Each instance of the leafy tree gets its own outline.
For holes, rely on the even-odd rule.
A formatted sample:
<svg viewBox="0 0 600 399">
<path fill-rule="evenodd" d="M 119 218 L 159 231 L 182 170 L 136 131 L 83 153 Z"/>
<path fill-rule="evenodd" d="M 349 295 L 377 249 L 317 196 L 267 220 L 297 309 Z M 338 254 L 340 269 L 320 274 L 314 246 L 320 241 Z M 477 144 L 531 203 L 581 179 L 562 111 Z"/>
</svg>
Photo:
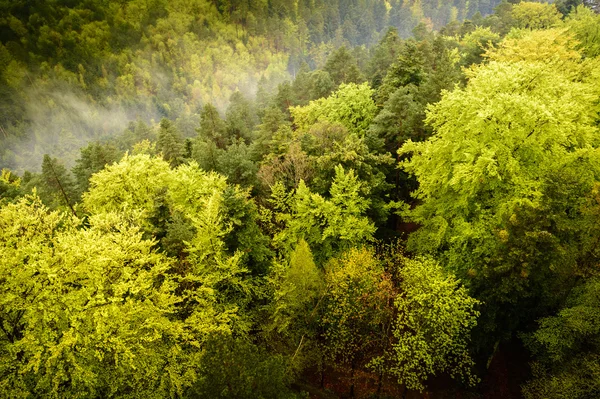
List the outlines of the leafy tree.
<svg viewBox="0 0 600 399">
<path fill-rule="evenodd" d="M 287 202 L 281 197 L 285 196 L 282 185 L 275 185 L 272 199 L 276 205 L 277 218 L 284 222 L 284 229 L 275 235 L 274 240 L 276 245 L 282 248 L 291 248 L 292 242 L 300 238 L 306 240 L 315 250 L 317 260 L 321 261 L 328 258 L 337 253 L 372 240 L 375 226 L 364 214 L 370 202 L 361 195 L 362 187 L 353 170 L 344 171 L 343 167 L 337 166 L 334 181 L 330 190 L 330 199 L 325 199 L 321 195 L 311 193 L 305 183 L 301 181 L 293 196 Z"/>
<path fill-rule="evenodd" d="M 71 176 L 66 169 L 56 158 L 52 158 L 45 154 L 42 165 L 42 172 L 39 178 L 39 186 L 40 194 L 49 206 L 56 208 L 63 207 L 70 209 L 75 216 L 76 212 L 74 208 L 76 196 L 75 191 L 75 186 Z"/>
<path fill-rule="evenodd" d="M 464 36 L 460 43 L 462 55 L 462 64 L 466 66 L 482 63 L 484 54 L 487 48 L 492 48 L 500 42 L 500 36 L 489 28 L 478 27 Z"/>
<path fill-rule="evenodd" d="M 299 137 L 302 149 L 306 152 L 308 159 L 312 166 L 312 174 L 305 180 L 312 191 L 326 196 L 329 192 L 336 173 L 336 167 L 340 165 L 346 169 L 354 170 L 358 179 L 364 183 L 362 195 L 369 200 L 370 204 L 368 214 L 375 222 L 385 223 L 388 215 L 387 193 L 391 187 L 386 181 L 386 175 L 392 167 L 394 161 L 390 155 L 377 153 L 369 148 L 370 138 L 348 133 L 344 127 L 337 123 L 320 122 L 313 125 L 305 135 Z"/>
<path fill-rule="evenodd" d="M 582 4 L 582 0 L 559 0 L 554 3 L 558 11 L 564 16 L 566 16 L 578 6 Z"/>
<path fill-rule="evenodd" d="M 358 368 L 367 364 L 386 349 L 392 324 L 393 309 L 390 305 L 394 297 L 394 290 L 390 276 L 384 272 L 383 267 L 370 250 L 364 249 L 353 249 L 338 257 L 331 259 L 326 266 L 327 291 L 323 302 L 320 321 L 322 333 L 324 355 L 336 368 L 349 366 L 352 374 Z M 350 387 L 350 394 L 354 395 L 354 379 Z"/>
<path fill-rule="evenodd" d="M 408 142 L 401 150 L 401 154 L 412 154 L 412 158 L 403 163 L 404 169 L 415 175 L 419 183 L 415 196 L 421 203 L 406 214 L 423 227 L 409 237 L 409 249 L 437 255 L 442 263 L 468 282 L 474 295 L 486 302 L 485 316 L 495 319 L 487 328 L 502 327 L 498 334 L 507 334 L 521 321 L 539 313 L 544 306 L 552 306 L 570 286 L 569 279 L 593 246 L 589 228 L 594 223 L 583 209 L 598 174 L 596 148 L 598 144 L 596 120 L 598 88 L 596 75 L 568 40 L 557 41 L 557 31 L 540 31 L 505 41 L 498 50 L 490 54 L 490 63 L 470 70 L 467 87 L 445 94 L 440 102 L 430 108 L 427 120 L 437 133 L 428 141 L 420 143 Z M 528 51 L 535 46 L 536 53 Z"/>
<path fill-rule="evenodd" d="M 134 220 L 146 233 L 153 236 L 158 232 L 169 241 L 168 230 L 179 234 L 185 231 L 195 231 L 194 238 L 188 242 L 185 252 L 190 257 L 200 257 L 197 246 L 204 243 L 218 255 L 221 263 L 227 258 L 238 256 L 235 262 L 248 264 L 257 274 L 265 271 L 268 253 L 264 237 L 256 225 L 256 213 L 255 206 L 246 193 L 236 188 L 231 193 L 227 186 L 226 179 L 216 174 L 202 171 L 195 162 L 171 170 L 167 162 L 144 154 L 133 156 L 126 156 L 118 163 L 110 166 L 93 176 L 90 182 L 90 191 L 83 195 L 83 205 L 91 213 L 119 212 Z"/>
<path fill-rule="evenodd" d="M 311 101 L 307 106 L 301 107 L 294 107 L 290 109 L 295 124 L 298 129 L 304 131 L 308 130 L 310 126 L 319 121 L 339 122 L 348 129 L 349 132 L 356 133 L 360 135 L 364 135 L 376 112 L 376 107 L 372 99 L 373 91 L 366 82 L 360 85 L 352 84 L 341 85 L 337 91 L 327 98 Z"/>
<path fill-rule="evenodd" d="M 533 366 L 533 379 L 524 388 L 524 396 L 529 399 L 538 398 L 588 398 L 597 396 L 600 392 L 600 387 L 598 378 L 599 350 L 598 346 L 600 330 L 598 323 L 600 281 L 595 277 L 586 281 L 571 294 L 564 308 L 559 311 L 557 315 L 544 318 L 538 321 L 539 328 L 525 339 L 529 347 L 536 355 L 537 359 Z"/>
<path fill-rule="evenodd" d="M 372 55 L 371 55 L 367 69 L 367 73 L 372 87 L 376 89 L 381 83 L 390 66 L 397 60 L 401 46 L 401 40 L 399 37 L 397 29 L 393 27 L 390 27 L 377 46 L 374 47 L 371 51 Z"/>
<path fill-rule="evenodd" d="M 311 76 L 312 84 L 310 95 L 312 99 L 318 99 L 326 97 L 330 95 L 334 90 L 336 86 L 333 80 L 328 72 L 322 70 L 318 70 L 313 72 Z"/>
<path fill-rule="evenodd" d="M 2 169 L 0 176 L 0 207 L 22 196 L 23 194 L 21 186 L 21 180 L 7 169 Z"/>
<path fill-rule="evenodd" d="M 315 264 L 310 248 L 306 242 L 301 239 L 289 256 L 289 261 L 275 263 L 268 278 L 269 286 L 272 293 L 272 302 L 267 306 L 268 318 L 265 328 L 266 337 L 274 349 L 289 355 L 291 360 L 291 366 L 299 370 L 321 359 L 318 355 L 318 326 L 319 306 L 325 291 L 325 284 L 322 269 Z"/>
<path fill-rule="evenodd" d="M 230 104 L 226 113 L 226 127 L 228 142 L 228 144 L 240 139 L 244 140 L 247 144 L 253 139 L 252 132 L 256 123 L 256 117 L 251 104 L 238 90 L 237 92 L 233 93 L 230 99 Z"/>
<path fill-rule="evenodd" d="M 253 151 L 253 160 L 259 160 L 268 154 L 273 154 L 277 150 L 273 147 L 276 141 L 275 137 L 281 128 L 289 127 L 290 124 L 285 113 L 275 106 L 273 106 L 266 109 L 259 125 L 257 126 L 256 139 L 253 143 L 252 151 Z"/>
<path fill-rule="evenodd" d="M 419 43 L 413 40 L 407 40 L 401 48 L 399 56 L 389 68 L 377 93 L 377 101 L 379 105 L 385 103 L 392 93 L 399 88 L 411 84 L 418 86 L 422 82 L 426 75 L 427 53 L 427 42 Z"/>
<path fill-rule="evenodd" d="M 274 398 L 289 399 L 302 397 L 289 387 L 293 379 L 288 370 L 288 365 L 285 358 L 281 355 L 274 355 L 269 353 L 250 342 L 221 335 L 217 335 L 206 344 L 206 352 L 200 368 L 200 373 L 203 377 L 188 391 L 192 397 L 211 398 Z"/>
<path fill-rule="evenodd" d="M 227 146 L 226 137 L 226 132 L 227 126 L 220 116 L 217 109 L 211 104 L 206 104 L 203 108 L 200 114 L 201 120 L 198 132 L 199 139 L 207 141 L 212 141 L 218 148 L 223 149 Z"/>
<path fill-rule="evenodd" d="M 581 6 L 576 8 L 574 12 L 571 13 L 567 19 L 566 24 L 570 32 L 574 33 L 576 39 L 580 42 L 578 48 L 585 56 L 592 57 L 597 57 L 600 53 L 600 39 L 598 31 L 598 26 L 600 23 L 600 16 L 594 13 L 586 7 Z"/>
<path fill-rule="evenodd" d="M 400 282 L 399 293 L 394 302 L 397 314 L 393 329 L 394 340 L 391 348 L 389 372 L 409 389 L 423 390 L 429 377 L 443 373 L 447 373 L 454 378 L 461 378 L 469 385 L 474 385 L 477 381 L 471 370 L 474 364 L 468 349 L 470 330 L 476 325 L 479 312 L 475 309 L 479 302 L 469 296 L 466 289 L 452 276 L 447 275 L 438 263 L 429 259 L 418 258 L 412 260 L 406 259 L 399 271 Z"/>
<path fill-rule="evenodd" d="M 81 228 L 77 220 L 46 209 L 36 197 L 29 197 L 0 209 L 0 246 L 3 296 L 0 305 L 1 320 L 0 349 L 2 376 L 1 391 L 8 397 L 37 395 L 49 397 L 79 396 L 130 397 L 160 397 L 183 394 L 184 389 L 193 382 L 188 378 L 199 358 L 194 348 L 212 331 L 227 329 L 227 321 L 217 318 L 207 301 L 201 311 L 204 317 L 189 325 L 173 319 L 175 306 L 179 301 L 174 293 L 175 286 L 171 273 L 171 262 L 163 256 L 152 251 L 152 241 L 144 240 L 138 229 L 114 213 L 90 217 L 88 228 Z"/>
<path fill-rule="evenodd" d="M 512 15 L 516 23 L 516 27 L 528 29 L 542 29 L 554 27 L 561 22 L 560 14 L 554 4 L 548 4 L 536 2 L 521 2 L 513 6 Z"/>
<path fill-rule="evenodd" d="M 278 142 L 284 141 L 278 150 L 283 154 L 272 154 L 265 158 L 258 172 L 258 176 L 264 187 L 271 187 L 278 183 L 283 187 L 289 189 L 294 189 L 298 187 L 301 181 L 310 181 L 314 173 L 312 162 L 307 154 L 302 148 L 300 143 L 292 138 L 293 132 L 288 128 L 279 130 L 277 136 Z"/>
</svg>

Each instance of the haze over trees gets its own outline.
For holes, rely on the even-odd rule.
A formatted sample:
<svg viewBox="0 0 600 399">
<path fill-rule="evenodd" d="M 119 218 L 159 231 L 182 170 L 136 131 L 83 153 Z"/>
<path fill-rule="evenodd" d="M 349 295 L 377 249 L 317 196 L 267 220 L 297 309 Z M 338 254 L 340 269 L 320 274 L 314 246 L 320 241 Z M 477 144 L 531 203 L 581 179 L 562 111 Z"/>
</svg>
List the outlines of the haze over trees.
<svg viewBox="0 0 600 399">
<path fill-rule="evenodd" d="M 561 0 L 555 2 L 483 1 L 211 1 L 207 0 L 55 1 L 0 1 L 0 397 L 201 398 L 404 397 L 428 393 L 430 397 L 591 398 L 600 396 L 599 307 L 600 217 L 600 11 L 596 1 Z"/>
</svg>

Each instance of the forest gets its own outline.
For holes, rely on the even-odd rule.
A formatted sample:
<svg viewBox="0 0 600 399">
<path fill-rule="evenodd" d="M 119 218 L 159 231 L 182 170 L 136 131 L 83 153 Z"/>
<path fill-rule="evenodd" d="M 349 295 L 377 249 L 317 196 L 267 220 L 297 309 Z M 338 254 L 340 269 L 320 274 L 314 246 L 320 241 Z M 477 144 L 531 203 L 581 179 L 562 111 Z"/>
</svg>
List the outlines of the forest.
<svg viewBox="0 0 600 399">
<path fill-rule="evenodd" d="M 0 398 L 433 398 L 591 399 L 600 397 L 600 0 L 579 0 L 0 0 Z"/>
</svg>

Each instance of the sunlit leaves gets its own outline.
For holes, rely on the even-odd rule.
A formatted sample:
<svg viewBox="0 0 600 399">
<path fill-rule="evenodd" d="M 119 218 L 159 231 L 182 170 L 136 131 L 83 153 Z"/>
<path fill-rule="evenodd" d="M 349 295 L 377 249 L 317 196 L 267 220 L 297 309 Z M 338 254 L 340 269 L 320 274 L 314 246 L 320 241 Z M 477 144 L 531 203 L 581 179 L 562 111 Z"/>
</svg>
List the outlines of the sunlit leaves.
<svg viewBox="0 0 600 399">
<path fill-rule="evenodd" d="M 324 99 L 312 101 L 307 106 L 301 107 L 294 107 L 290 109 L 294 122 L 299 130 L 306 131 L 315 123 L 319 121 L 339 122 L 351 132 L 363 135 L 374 117 L 376 112 L 376 107 L 372 99 L 373 91 L 366 83 L 359 85 L 351 84 L 341 85 L 339 89 L 330 96 Z"/>
<path fill-rule="evenodd" d="M 430 376 L 445 372 L 456 378 L 463 379 L 468 385 L 474 385 L 477 381 L 471 370 L 474 363 L 470 356 L 468 349 L 470 330 L 476 325 L 479 312 L 475 309 L 479 302 L 469 296 L 465 288 L 452 276 L 447 276 L 439 264 L 429 259 L 418 258 L 413 260 L 405 260 L 399 271 L 401 280 L 400 287 L 401 294 L 396 298 L 394 304 L 398 313 L 393 332 L 395 339 L 391 353 L 391 373 L 410 389 L 423 390 L 425 381 Z"/>
</svg>

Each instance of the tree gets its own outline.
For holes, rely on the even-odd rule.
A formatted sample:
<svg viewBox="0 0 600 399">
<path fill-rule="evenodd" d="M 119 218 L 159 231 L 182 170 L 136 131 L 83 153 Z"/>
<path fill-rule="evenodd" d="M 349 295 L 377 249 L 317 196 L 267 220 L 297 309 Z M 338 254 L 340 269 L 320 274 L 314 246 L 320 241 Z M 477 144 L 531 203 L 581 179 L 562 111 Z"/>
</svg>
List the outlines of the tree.
<svg viewBox="0 0 600 399">
<path fill-rule="evenodd" d="M 447 373 L 454 378 L 460 378 L 473 387 L 478 380 L 471 372 L 474 363 L 470 356 L 468 349 L 470 330 L 476 325 L 479 312 L 475 310 L 479 302 L 469 296 L 466 289 L 452 276 L 447 275 L 438 263 L 429 259 L 418 258 L 413 260 L 406 259 L 400 267 L 399 274 L 400 280 L 399 293 L 394 302 L 397 314 L 393 329 L 394 339 L 390 355 L 390 373 L 409 389 L 423 390 L 429 377 L 443 373 Z"/>
<path fill-rule="evenodd" d="M 600 22 L 600 16 L 594 13 L 586 7 L 580 6 L 575 9 L 568 17 L 566 21 L 566 25 L 570 31 L 574 34 L 576 39 L 580 42 L 578 48 L 586 57 L 597 57 L 600 53 L 600 39 L 597 27 Z"/>
<path fill-rule="evenodd" d="M 533 2 L 521 2 L 513 6 L 512 11 L 512 16 L 516 22 L 516 26 L 520 28 L 531 29 L 545 29 L 554 27 L 561 22 L 560 14 L 554 4 L 548 4 Z"/>
<path fill-rule="evenodd" d="M 344 45 L 331 54 L 329 58 L 328 58 L 323 70 L 329 74 L 336 86 L 338 86 L 343 83 L 352 83 L 359 84 L 363 79 L 360 71 L 354 58 Z"/>
<path fill-rule="evenodd" d="M 371 51 L 371 56 L 368 63 L 367 72 L 371 86 L 376 89 L 381 83 L 387 71 L 397 58 L 401 47 L 401 40 L 399 37 L 397 29 L 390 26 L 381 41 Z"/>
<path fill-rule="evenodd" d="M 3 255 L 0 261 L 2 299 L 0 299 L 0 340 L 1 372 L 0 389 L 6 397 L 39 395 L 47 397 L 86 396 L 121 397 L 159 397 L 182 394 L 193 381 L 189 378 L 199 358 L 199 352 L 193 349 L 214 330 L 228 330 L 226 319 L 219 319 L 213 310 L 210 300 L 204 300 L 202 311 L 204 319 L 196 318 L 192 325 L 173 318 L 178 303 L 170 260 L 152 250 L 153 242 L 143 239 L 139 229 L 116 214 L 93 215 L 89 220 L 89 227 L 83 227 L 77 219 L 55 212 L 49 212 L 36 197 L 29 197 L 0 209 L 0 250 Z"/>
<path fill-rule="evenodd" d="M 109 144 L 102 144 L 97 142 L 95 143 L 91 143 L 86 147 L 82 148 L 80 157 L 71 171 L 75 177 L 77 187 L 79 195 L 88 190 L 89 183 L 89 179 L 93 174 L 102 170 L 105 166 L 117 161 L 122 155 L 115 147 Z"/>
<path fill-rule="evenodd" d="M 184 263 L 192 262 L 188 257 L 205 258 L 197 253 L 203 245 L 218 255 L 218 264 L 226 263 L 227 258 L 234 261 L 240 270 L 247 266 L 256 274 L 264 273 L 269 253 L 265 237 L 256 225 L 256 207 L 246 192 L 238 188 L 229 188 L 224 177 L 212 172 L 205 172 L 194 162 L 171 169 L 166 161 L 143 154 L 134 156 L 126 156 L 118 163 L 110 166 L 93 176 L 90 181 L 90 189 L 83 197 L 83 206 L 92 214 L 115 212 L 128 216 L 150 236 L 160 235 L 168 241 L 174 238 L 167 233 L 180 234 L 186 230 L 195 232 L 192 240 L 186 240 Z"/>
<path fill-rule="evenodd" d="M 334 181 L 330 190 L 330 199 L 325 199 L 321 195 L 311 193 L 305 183 L 301 181 L 293 196 L 286 201 L 281 198 L 284 194 L 282 185 L 276 185 L 273 189 L 273 200 L 276 205 L 277 219 L 284 222 L 284 229 L 274 236 L 274 244 L 283 249 L 289 248 L 297 239 L 303 239 L 314 248 L 316 259 L 320 262 L 338 253 L 354 246 L 363 244 L 372 240 L 375 226 L 364 214 L 369 205 L 369 201 L 362 196 L 362 184 L 357 178 L 353 170 L 345 171 L 342 166 L 337 166 Z"/>
<path fill-rule="evenodd" d="M 311 99 L 318 99 L 323 98 L 329 96 L 336 86 L 333 80 L 327 71 L 320 70 L 316 70 L 311 75 L 312 85 L 310 95 Z"/>
<path fill-rule="evenodd" d="M 377 104 L 384 104 L 393 92 L 399 88 L 411 84 L 418 86 L 424 79 L 426 75 L 428 48 L 427 42 L 419 43 L 414 40 L 407 40 L 401 48 L 400 53 L 398 57 L 388 70 L 383 80 L 382 85 L 378 88 L 377 95 Z"/>
<path fill-rule="evenodd" d="M 218 148 L 223 149 L 227 146 L 226 137 L 226 131 L 227 127 L 225 123 L 221 118 L 217 109 L 210 103 L 204 106 L 200 114 L 201 119 L 200 126 L 198 130 L 198 139 L 205 141 L 212 141 Z"/>
<path fill-rule="evenodd" d="M 483 56 L 487 48 L 493 48 L 500 40 L 500 36 L 489 28 L 478 27 L 464 36 L 460 43 L 462 55 L 462 64 L 466 66 L 483 62 Z"/>
<path fill-rule="evenodd" d="M 280 354 L 273 354 L 256 345 L 242 339 L 237 339 L 224 335 L 217 335 L 207 343 L 203 361 L 200 365 L 200 373 L 203 378 L 198 379 L 188 394 L 193 397 L 210 398 L 229 398 L 233 397 L 243 399 L 265 398 L 292 399 L 302 397 L 289 387 L 293 381 L 293 376 L 289 371 L 288 359 Z"/>
<path fill-rule="evenodd" d="M 529 347 L 536 356 L 536 360 L 533 364 L 533 378 L 524 388 L 524 396 L 528 399 L 546 398 L 551 399 L 568 397 L 576 399 L 594 397 L 600 394 L 600 386 L 598 377 L 599 357 L 600 349 L 598 345 L 600 336 L 599 313 L 600 304 L 599 302 L 600 282 L 596 276 L 584 282 L 571 293 L 564 307 L 556 315 L 544 318 L 538 321 L 538 329 L 527 336 L 526 341 Z"/>
<path fill-rule="evenodd" d="M 0 172 L 0 207 L 20 197 L 24 194 L 21 187 L 21 180 L 7 169 L 2 169 Z"/>
<path fill-rule="evenodd" d="M 344 84 L 339 87 L 337 91 L 327 98 L 311 101 L 307 106 L 290 108 L 294 123 L 299 130 L 306 131 L 314 124 L 319 121 L 339 122 L 348 129 L 348 131 L 363 136 L 376 113 L 376 107 L 372 99 L 373 91 L 366 82 L 360 85 L 354 84 Z"/>
<path fill-rule="evenodd" d="M 269 287 L 272 294 L 272 302 L 267 306 L 268 322 L 265 327 L 265 333 L 274 348 L 280 352 L 288 354 L 291 358 L 291 366 L 299 370 L 321 359 L 317 354 L 318 346 L 318 308 L 324 294 L 325 284 L 322 269 L 315 264 L 309 245 L 304 240 L 300 239 L 293 250 L 289 255 L 289 261 L 276 262 L 268 277 Z"/>
<path fill-rule="evenodd" d="M 588 255 L 593 258 L 593 220 L 584 208 L 600 172 L 597 155 L 598 139 L 595 102 L 599 95 L 597 78 L 567 38 L 560 39 L 557 31 L 538 31 L 524 34 L 521 38 L 506 40 L 497 51 L 490 53 L 490 63 L 470 70 L 466 88 L 447 92 L 439 103 L 429 108 L 427 121 L 436 132 L 429 140 L 421 143 L 407 142 L 399 152 L 413 156 L 402 164 L 404 169 L 415 175 L 420 185 L 414 196 L 421 203 L 406 213 L 412 221 L 422 224 L 422 228 L 409 237 L 409 249 L 435 254 L 444 266 L 454 271 L 467 282 L 475 296 L 486 303 L 485 316 L 496 320 L 483 323 L 499 334 L 506 334 L 523 321 L 537 316 L 548 306 L 554 306 L 571 286 L 569 281 L 580 267 L 589 267 Z"/>
<path fill-rule="evenodd" d="M 256 116 L 251 104 L 238 90 L 230 96 L 230 104 L 226 113 L 226 127 L 228 144 L 232 143 L 240 139 L 244 140 L 248 145 L 253 138 L 252 132 L 256 123 Z"/>
<path fill-rule="evenodd" d="M 572 11 L 576 8 L 583 3 L 582 0 L 559 0 L 555 2 L 555 5 L 557 9 L 563 16 L 567 16 Z"/>
<path fill-rule="evenodd" d="M 393 310 L 390 306 L 395 295 L 391 277 L 384 270 L 382 265 L 370 249 L 352 249 L 336 258 L 332 258 L 325 267 L 327 288 L 323 301 L 320 322 L 322 333 L 322 344 L 324 357 L 336 368 L 350 368 L 353 380 L 355 370 L 366 365 L 386 350 L 393 319 Z M 350 396 L 354 395 L 354 379 L 350 387 Z"/>
<path fill-rule="evenodd" d="M 160 123 L 157 141 L 157 150 L 161 153 L 163 157 L 172 167 L 176 167 L 184 162 L 185 153 L 184 142 L 180 134 L 172 123 L 172 122 L 165 118 L 163 118 Z"/>
<path fill-rule="evenodd" d="M 42 163 L 42 173 L 40 177 L 40 194 L 47 202 L 51 207 L 66 207 L 76 216 L 76 212 L 74 208 L 76 195 L 75 192 L 75 187 L 73 182 L 71 176 L 66 169 L 56 158 L 52 158 L 46 154 Z"/>
</svg>

